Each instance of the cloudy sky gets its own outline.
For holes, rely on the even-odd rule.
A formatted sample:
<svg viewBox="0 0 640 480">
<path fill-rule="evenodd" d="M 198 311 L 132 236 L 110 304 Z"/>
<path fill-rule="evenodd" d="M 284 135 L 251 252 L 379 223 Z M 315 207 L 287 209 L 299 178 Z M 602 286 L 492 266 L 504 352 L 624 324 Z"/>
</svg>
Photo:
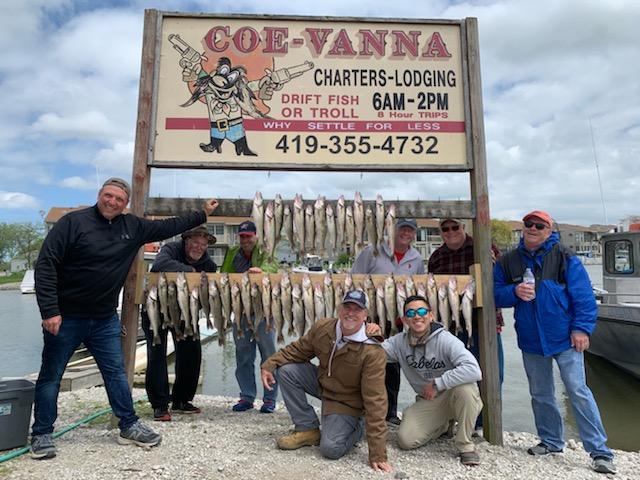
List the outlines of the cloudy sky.
<svg viewBox="0 0 640 480">
<path fill-rule="evenodd" d="M 144 8 L 159 8 L 170 11 L 225 13 L 253 13 L 447 19 L 478 17 L 491 211 L 493 218 L 516 219 L 529 209 L 540 208 L 550 211 L 558 221 L 579 224 L 605 223 L 616 223 L 625 216 L 640 214 L 640 57 L 640 2 L 633 0 L 576 0 L 498 1 L 334 0 L 208 1 L 4 0 L 0 6 L 0 222 L 37 221 L 50 207 L 93 204 L 99 183 L 114 174 L 131 179 Z M 288 198 L 298 191 L 310 199 L 320 193 L 330 198 L 360 190 L 367 199 L 380 192 L 386 199 L 469 199 L 468 174 L 403 174 L 345 173 L 341 174 L 165 170 L 153 169 L 151 189 L 152 196 L 251 197 L 257 189 L 270 198 L 277 192 Z M 601 200 L 596 162 L 599 167 L 605 206 Z"/>
</svg>

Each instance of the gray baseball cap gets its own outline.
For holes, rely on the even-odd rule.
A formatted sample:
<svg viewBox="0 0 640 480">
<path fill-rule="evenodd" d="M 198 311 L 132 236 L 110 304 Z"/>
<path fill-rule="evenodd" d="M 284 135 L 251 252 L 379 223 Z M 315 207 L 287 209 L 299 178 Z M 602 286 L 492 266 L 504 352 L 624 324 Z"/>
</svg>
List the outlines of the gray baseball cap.
<svg viewBox="0 0 640 480">
<path fill-rule="evenodd" d="M 105 181 L 102 187 L 103 188 L 110 185 L 116 186 L 122 189 L 126 194 L 129 199 L 131 194 L 131 189 L 129 183 L 124 180 L 120 178 L 116 177 L 112 177 Z"/>
<path fill-rule="evenodd" d="M 400 218 L 396 224 L 396 228 L 407 227 L 409 227 L 413 229 L 413 230 L 417 230 L 417 224 L 416 219 L 412 218 Z"/>
<path fill-rule="evenodd" d="M 343 296 L 342 304 L 353 303 L 359 306 L 360 308 L 365 309 L 367 308 L 366 296 L 364 292 L 356 289 L 348 292 Z"/>
</svg>

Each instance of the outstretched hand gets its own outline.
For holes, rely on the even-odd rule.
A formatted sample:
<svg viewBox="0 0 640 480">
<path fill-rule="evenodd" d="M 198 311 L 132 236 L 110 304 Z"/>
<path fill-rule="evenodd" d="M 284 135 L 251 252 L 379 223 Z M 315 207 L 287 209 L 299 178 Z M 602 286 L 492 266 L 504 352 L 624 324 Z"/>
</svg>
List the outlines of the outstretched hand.
<svg viewBox="0 0 640 480">
<path fill-rule="evenodd" d="M 203 208 L 205 211 L 207 215 L 211 215 L 216 208 L 218 207 L 219 203 L 216 199 L 208 199 L 204 204 Z"/>
</svg>

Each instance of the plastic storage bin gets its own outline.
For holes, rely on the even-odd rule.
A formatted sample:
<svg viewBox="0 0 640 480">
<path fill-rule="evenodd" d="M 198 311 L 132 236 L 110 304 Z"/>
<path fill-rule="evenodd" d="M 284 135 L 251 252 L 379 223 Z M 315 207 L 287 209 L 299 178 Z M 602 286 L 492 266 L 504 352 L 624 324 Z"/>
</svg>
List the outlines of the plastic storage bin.
<svg viewBox="0 0 640 480">
<path fill-rule="evenodd" d="M 0 450 L 5 450 L 25 446 L 27 441 L 34 397 L 35 384 L 29 380 L 21 379 L 15 380 L 0 380 Z"/>
</svg>

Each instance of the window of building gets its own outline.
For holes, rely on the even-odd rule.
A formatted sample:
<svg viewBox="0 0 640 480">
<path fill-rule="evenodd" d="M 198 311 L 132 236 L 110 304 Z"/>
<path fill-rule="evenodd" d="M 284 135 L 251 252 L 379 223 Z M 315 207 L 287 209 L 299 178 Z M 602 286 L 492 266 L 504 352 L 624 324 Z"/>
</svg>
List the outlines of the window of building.
<svg viewBox="0 0 640 480">
<path fill-rule="evenodd" d="M 224 224 L 212 224 L 210 228 L 211 233 L 216 236 L 223 236 L 224 234 Z"/>
<path fill-rule="evenodd" d="M 213 260 L 218 266 L 218 267 L 222 266 L 226 252 L 226 247 L 213 247 L 208 250 L 210 255 Z"/>
<path fill-rule="evenodd" d="M 617 274 L 626 274 L 633 273 L 634 269 L 633 266 L 634 264 L 632 246 L 631 242 L 627 240 L 617 240 L 613 241 L 609 241 L 605 243 L 605 268 L 608 273 Z"/>
<path fill-rule="evenodd" d="M 229 245 L 233 246 L 238 244 L 238 237 L 239 225 L 231 225 L 229 226 L 228 227 L 229 231 L 229 235 L 228 239 L 229 241 Z"/>
</svg>

